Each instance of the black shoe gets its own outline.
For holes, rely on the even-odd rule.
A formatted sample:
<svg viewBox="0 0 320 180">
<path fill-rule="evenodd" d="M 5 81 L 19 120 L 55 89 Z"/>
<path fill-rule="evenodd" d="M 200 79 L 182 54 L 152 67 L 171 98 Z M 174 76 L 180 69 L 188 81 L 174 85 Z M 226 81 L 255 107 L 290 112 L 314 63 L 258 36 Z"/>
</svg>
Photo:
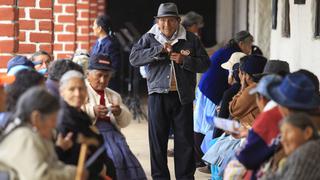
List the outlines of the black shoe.
<svg viewBox="0 0 320 180">
<path fill-rule="evenodd" d="M 196 162 L 196 168 L 203 167 L 207 165 L 203 162 Z"/>
<path fill-rule="evenodd" d="M 211 174 L 210 166 L 203 166 L 205 167 L 201 167 L 197 168 L 198 171 L 203 173 L 210 174 Z"/>
</svg>

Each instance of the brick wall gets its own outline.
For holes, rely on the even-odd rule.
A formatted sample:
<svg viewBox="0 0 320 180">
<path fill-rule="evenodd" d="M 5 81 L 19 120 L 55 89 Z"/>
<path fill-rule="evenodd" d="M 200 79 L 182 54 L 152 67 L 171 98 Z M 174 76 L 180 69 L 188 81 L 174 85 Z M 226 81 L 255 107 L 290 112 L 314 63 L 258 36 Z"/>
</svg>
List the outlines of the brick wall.
<svg viewBox="0 0 320 180">
<path fill-rule="evenodd" d="M 10 59 L 18 50 L 18 19 L 18 15 L 19 15 L 15 0 L 1 0 L 0 9 L 0 66 L 2 67 L 6 67 L 6 64 L 9 58 Z"/>
<path fill-rule="evenodd" d="M 90 50 L 91 47 L 97 38 L 93 36 L 92 27 L 93 22 L 97 15 L 102 14 L 105 8 L 105 0 L 0 0 L 0 68 L 5 68 L 8 60 L 15 55 L 19 54 L 29 56 L 34 52 L 40 50 L 44 50 L 52 54 L 55 59 L 71 57 L 74 52 L 77 48 Z"/>
</svg>

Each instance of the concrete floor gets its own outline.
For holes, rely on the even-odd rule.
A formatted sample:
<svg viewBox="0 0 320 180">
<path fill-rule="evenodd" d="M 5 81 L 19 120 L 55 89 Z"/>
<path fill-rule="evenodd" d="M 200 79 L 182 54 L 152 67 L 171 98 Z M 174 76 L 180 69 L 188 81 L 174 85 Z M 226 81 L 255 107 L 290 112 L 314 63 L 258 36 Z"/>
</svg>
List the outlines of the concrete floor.
<svg viewBox="0 0 320 180">
<path fill-rule="evenodd" d="M 140 124 L 136 121 L 132 121 L 130 125 L 126 128 L 122 129 L 122 131 L 124 134 L 132 152 L 134 153 L 142 165 L 148 178 L 149 179 L 153 179 L 151 178 L 150 157 L 149 153 L 148 134 L 148 125 L 147 123 L 144 119 Z M 168 164 L 171 176 L 171 179 L 173 180 L 175 179 L 174 174 L 174 165 L 173 158 L 168 157 Z M 201 172 L 196 171 L 195 175 L 195 179 L 200 180 L 206 180 L 210 179 L 210 175 L 201 173 Z M 173 143 L 170 139 L 169 144 L 169 148 L 173 148 Z"/>
</svg>

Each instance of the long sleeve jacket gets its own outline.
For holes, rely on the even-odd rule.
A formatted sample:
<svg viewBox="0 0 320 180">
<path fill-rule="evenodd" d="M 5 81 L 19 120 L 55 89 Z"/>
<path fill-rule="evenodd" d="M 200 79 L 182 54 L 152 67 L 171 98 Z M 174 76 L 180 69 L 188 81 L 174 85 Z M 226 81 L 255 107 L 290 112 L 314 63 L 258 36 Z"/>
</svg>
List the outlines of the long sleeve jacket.
<svg viewBox="0 0 320 180">
<path fill-rule="evenodd" d="M 186 55 L 183 60 L 183 64 L 172 63 L 167 53 L 162 53 L 163 45 L 155 39 L 154 34 L 150 33 L 144 34 L 141 38 L 133 47 L 129 59 L 131 64 L 136 67 L 141 66 L 146 66 L 148 92 L 149 94 L 156 93 L 167 93 L 169 92 L 171 76 L 171 67 L 173 64 L 176 77 L 177 87 L 179 95 L 180 101 L 183 105 L 192 102 L 195 95 L 196 77 L 196 73 L 204 73 L 210 65 L 210 61 L 208 56 L 199 39 L 192 33 L 186 31 L 186 39 L 179 39 L 178 42 L 173 45 L 172 52 L 180 53 L 184 51 Z"/>
</svg>

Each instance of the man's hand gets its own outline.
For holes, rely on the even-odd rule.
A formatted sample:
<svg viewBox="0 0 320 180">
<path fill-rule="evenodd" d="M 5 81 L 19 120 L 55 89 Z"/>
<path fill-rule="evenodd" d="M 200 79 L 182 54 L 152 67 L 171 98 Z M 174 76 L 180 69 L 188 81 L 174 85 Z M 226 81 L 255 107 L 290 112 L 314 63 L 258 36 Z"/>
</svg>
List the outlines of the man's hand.
<svg viewBox="0 0 320 180">
<path fill-rule="evenodd" d="M 64 137 L 63 136 L 60 132 L 58 135 L 56 142 L 56 146 L 60 147 L 63 151 L 65 151 L 69 149 L 73 146 L 73 143 L 71 137 L 72 139 L 73 134 L 74 133 L 70 132 Z"/>
<path fill-rule="evenodd" d="M 170 60 L 171 60 L 178 64 L 182 64 L 183 62 L 183 60 L 185 56 L 179 53 L 176 53 L 174 52 L 170 54 Z"/>
<path fill-rule="evenodd" d="M 121 113 L 121 109 L 119 105 L 112 105 L 111 108 L 111 112 L 112 112 L 114 116 L 119 116 Z"/>
<path fill-rule="evenodd" d="M 162 52 L 168 53 L 168 54 L 172 52 L 172 47 L 169 43 L 165 43 L 163 48 Z"/>
<path fill-rule="evenodd" d="M 94 109 L 95 116 L 98 118 L 105 118 L 108 112 L 108 111 L 107 107 L 106 107 L 102 105 L 97 105 L 93 107 Z"/>
</svg>

